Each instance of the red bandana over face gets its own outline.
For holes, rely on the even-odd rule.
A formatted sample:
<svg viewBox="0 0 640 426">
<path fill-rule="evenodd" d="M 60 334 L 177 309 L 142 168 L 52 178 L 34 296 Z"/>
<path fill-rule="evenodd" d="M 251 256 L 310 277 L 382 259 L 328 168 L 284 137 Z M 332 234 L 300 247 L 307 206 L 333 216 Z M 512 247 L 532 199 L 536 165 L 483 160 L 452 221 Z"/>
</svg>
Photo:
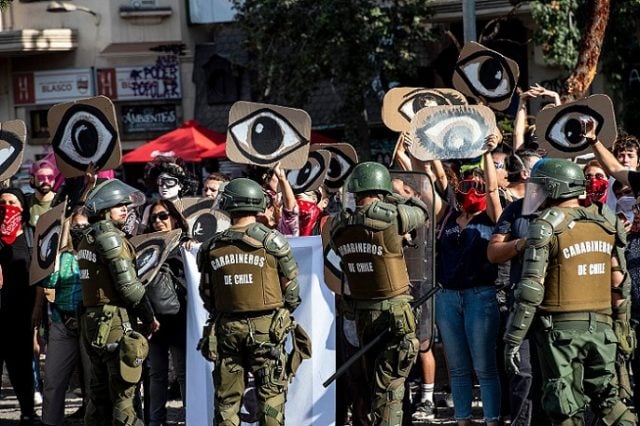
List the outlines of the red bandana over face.
<svg viewBox="0 0 640 426">
<path fill-rule="evenodd" d="M 297 200 L 299 208 L 299 218 L 300 236 L 310 236 L 316 222 L 321 213 L 321 209 L 314 202 L 305 200 Z"/>
<path fill-rule="evenodd" d="M 15 241 L 22 224 L 22 209 L 16 206 L 5 204 L 0 206 L 0 214 L 3 218 L 2 223 L 0 226 L 0 239 L 7 244 L 13 244 Z"/>
<path fill-rule="evenodd" d="M 594 202 L 598 202 L 604 204 L 607 198 L 608 180 L 594 177 L 587 180 L 586 185 L 586 193 L 585 206 L 589 206 Z"/>
</svg>

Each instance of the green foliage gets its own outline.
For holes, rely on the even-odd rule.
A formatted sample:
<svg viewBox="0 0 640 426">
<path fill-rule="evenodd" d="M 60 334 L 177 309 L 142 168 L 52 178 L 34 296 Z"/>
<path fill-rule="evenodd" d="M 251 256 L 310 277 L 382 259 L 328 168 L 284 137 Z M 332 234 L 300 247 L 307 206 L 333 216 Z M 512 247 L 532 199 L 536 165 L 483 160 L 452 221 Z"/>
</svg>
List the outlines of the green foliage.
<svg viewBox="0 0 640 426">
<path fill-rule="evenodd" d="M 4 10 L 13 0 L 0 0 L 0 11 Z"/>
<path fill-rule="evenodd" d="M 538 0 L 531 2 L 532 15 L 537 27 L 534 37 L 535 43 L 541 47 L 547 65 L 571 70 L 577 62 L 581 30 L 578 20 L 578 8 L 585 8 L 585 0 Z"/>
<path fill-rule="evenodd" d="M 254 86 L 259 90 L 254 95 L 257 100 L 294 106 L 303 106 L 319 81 L 330 80 L 345 101 L 339 119 L 345 123 L 347 131 L 360 132 L 360 125 L 364 119 L 364 101 L 371 88 L 371 80 L 381 75 L 391 80 L 400 75 L 411 75 L 416 69 L 416 55 L 430 37 L 426 22 L 429 16 L 427 0 L 397 0 L 386 2 L 368 0 L 234 0 L 238 22 L 247 34 L 246 46 L 251 58 L 250 67 L 255 77 Z"/>
</svg>

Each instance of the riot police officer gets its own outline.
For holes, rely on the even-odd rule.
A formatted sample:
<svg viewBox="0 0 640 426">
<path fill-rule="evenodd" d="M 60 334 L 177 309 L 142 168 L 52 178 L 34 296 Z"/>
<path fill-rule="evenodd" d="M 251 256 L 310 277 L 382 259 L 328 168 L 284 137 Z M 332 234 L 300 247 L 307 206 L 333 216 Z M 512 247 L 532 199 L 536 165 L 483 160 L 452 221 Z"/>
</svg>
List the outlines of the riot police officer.
<svg viewBox="0 0 640 426">
<path fill-rule="evenodd" d="M 547 207 L 530 223 L 523 261 L 522 276 L 515 290 L 515 302 L 509 318 L 505 335 L 505 364 L 510 371 L 517 373 L 519 365 L 518 349 L 531 325 L 538 350 L 543 378 L 543 408 L 555 425 L 582 424 L 586 404 L 590 401 L 592 409 L 609 425 L 631 425 L 636 423 L 635 417 L 619 399 L 615 367 L 616 351 L 631 351 L 633 346 L 628 324 L 630 280 L 626 272 L 624 253 L 626 238 L 621 225 L 610 210 L 597 204 L 581 208 L 578 199 L 585 191 L 585 181 L 582 169 L 571 161 L 556 159 L 543 159 L 536 163 L 528 180 L 522 214 L 534 212 L 540 207 Z"/>
<path fill-rule="evenodd" d="M 145 337 L 132 329 L 133 313 L 137 314 L 150 333 L 159 327 L 145 293 L 145 289 L 138 279 L 135 264 L 135 251 L 120 228 L 125 223 L 128 205 L 143 203 L 144 197 L 140 192 L 118 180 L 114 179 L 100 183 L 89 195 L 85 204 L 85 210 L 90 223 L 78 247 L 78 260 L 83 291 L 83 303 L 85 311 L 81 318 L 82 335 L 91 361 L 91 376 L 88 407 L 85 416 L 85 425 L 143 425 L 142 420 L 137 417 L 133 404 L 136 387 L 140 379 L 142 364 L 148 353 L 148 343 Z"/>
<path fill-rule="evenodd" d="M 428 215 L 428 209 L 421 200 L 393 195 L 389 172 L 383 165 L 373 162 L 357 164 L 348 180 L 347 189 L 356 196 L 356 212 L 346 211 L 330 222 L 332 247 L 341 259 L 341 267 L 348 283 L 343 292 L 345 318 L 355 319 L 359 341 L 362 346 L 390 327 L 391 331 L 388 338 L 364 356 L 364 370 L 372 393 L 369 397 L 371 425 L 402 425 L 402 403 L 404 392 L 404 383 L 417 357 L 419 344 L 416 334 L 416 321 L 410 303 L 409 278 L 403 252 L 403 236 L 425 223 Z"/>
<path fill-rule="evenodd" d="M 198 266 L 201 273 L 200 294 L 210 315 L 210 325 L 205 328 L 199 347 L 205 357 L 215 362 L 214 378 L 215 390 L 215 419 L 218 426 L 240 425 L 239 413 L 245 388 L 245 372 L 251 372 L 255 379 L 261 425 L 284 425 L 286 392 L 289 379 L 294 373 L 301 359 L 310 356 L 310 341 L 290 315 L 301 302 L 299 294 L 298 267 L 289 244 L 282 234 L 256 222 L 256 215 L 266 209 L 266 197 L 258 183 L 246 178 L 239 178 L 228 182 L 221 195 L 220 208 L 231 215 L 232 226 L 204 243 L 198 254 Z M 287 354 L 284 347 L 287 335 L 293 333 L 305 341 L 303 353 L 298 352 L 295 344 L 293 354 Z"/>
</svg>

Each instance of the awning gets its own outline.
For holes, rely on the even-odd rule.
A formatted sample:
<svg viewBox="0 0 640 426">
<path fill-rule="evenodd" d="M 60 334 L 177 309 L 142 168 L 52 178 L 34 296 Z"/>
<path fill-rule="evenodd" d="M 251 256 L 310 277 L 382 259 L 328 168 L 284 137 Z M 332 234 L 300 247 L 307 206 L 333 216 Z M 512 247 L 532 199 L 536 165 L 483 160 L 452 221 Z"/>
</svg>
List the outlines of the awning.
<svg viewBox="0 0 640 426">
<path fill-rule="evenodd" d="M 12 54 L 39 53 L 69 51 L 76 49 L 78 44 L 77 40 L 78 36 L 77 30 L 66 28 L 58 29 L 27 29 L 4 31 L 0 31 L 0 54 Z"/>
</svg>

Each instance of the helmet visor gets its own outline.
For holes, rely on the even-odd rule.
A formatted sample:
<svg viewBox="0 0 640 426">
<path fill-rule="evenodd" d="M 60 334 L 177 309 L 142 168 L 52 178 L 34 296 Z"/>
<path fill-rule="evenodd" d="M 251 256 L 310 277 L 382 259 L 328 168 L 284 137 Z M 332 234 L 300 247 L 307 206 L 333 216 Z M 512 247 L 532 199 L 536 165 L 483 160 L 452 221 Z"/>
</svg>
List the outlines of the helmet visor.
<svg viewBox="0 0 640 426">
<path fill-rule="evenodd" d="M 543 185 L 529 181 L 525 185 L 526 190 L 522 209 L 522 215 L 529 215 L 537 211 L 547 198 L 547 194 L 545 190 Z"/>
</svg>

